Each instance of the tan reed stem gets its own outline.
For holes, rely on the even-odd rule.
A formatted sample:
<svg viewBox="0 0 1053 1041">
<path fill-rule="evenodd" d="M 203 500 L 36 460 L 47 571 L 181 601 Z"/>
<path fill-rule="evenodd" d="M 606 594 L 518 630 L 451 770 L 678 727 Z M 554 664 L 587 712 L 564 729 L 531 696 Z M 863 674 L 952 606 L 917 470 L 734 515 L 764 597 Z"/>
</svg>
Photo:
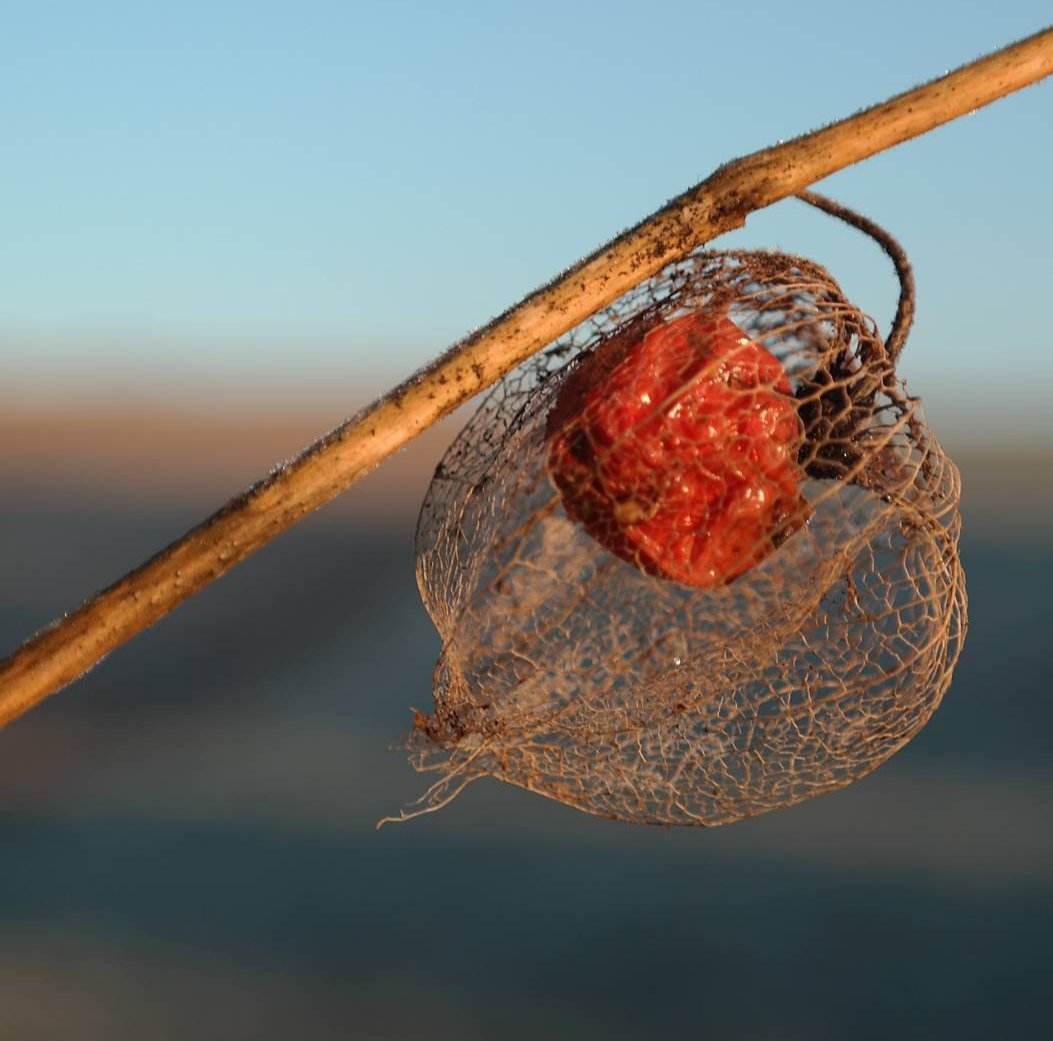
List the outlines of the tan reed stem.
<svg viewBox="0 0 1053 1041">
<path fill-rule="evenodd" d="M 428 366 L 306 449 L 298 458 L 267 476 L 161 552 L 31 639 L 0 664 L 0 725 L 9 722 L 89 669 L 105 655 L 160 618 L 284 530 L 340 493 L 397 449 L 531 355 L 664 266 L 719 235 L 741 226 L 749 213 L 799 192 L 826 176 L 1040 80 L 1053 72 L 1053 29 L 1047 29 L 912 90 L 828 126 L 729 163 L 441 355 Z"/>
</svg>

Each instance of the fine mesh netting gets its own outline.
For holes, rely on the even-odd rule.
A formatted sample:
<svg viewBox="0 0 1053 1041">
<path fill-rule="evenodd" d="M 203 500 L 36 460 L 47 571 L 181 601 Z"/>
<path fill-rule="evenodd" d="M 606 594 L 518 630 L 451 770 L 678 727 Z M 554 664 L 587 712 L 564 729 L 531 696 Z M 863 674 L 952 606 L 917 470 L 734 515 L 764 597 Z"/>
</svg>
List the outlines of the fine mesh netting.
<svg viewBox="0 0 1053 1041">
<path fill-rule="evenodd" d="M 821 266 L 800 257 L 763 252 L 699 251 L 648 280 L 505 377 L 450 448 L 427 493 L 417 530 L 418 578 L 423 600 L 444 642 L 434 676 L 435 714 L 416 713 L 409 745 L 415 766 L 439 773 L 417 813 L 441 806 L 472 780 L 489 775 L 594 814 L 640 823 L 719 825 L 836 789 L 868 773 L 918 732 L 942 700 L 966 628 L 964 584 L 958 556 L 958 475 L 894 373 L 895 355 L 906 333 L 905 303 L 888 345 Z"/>
</svg>

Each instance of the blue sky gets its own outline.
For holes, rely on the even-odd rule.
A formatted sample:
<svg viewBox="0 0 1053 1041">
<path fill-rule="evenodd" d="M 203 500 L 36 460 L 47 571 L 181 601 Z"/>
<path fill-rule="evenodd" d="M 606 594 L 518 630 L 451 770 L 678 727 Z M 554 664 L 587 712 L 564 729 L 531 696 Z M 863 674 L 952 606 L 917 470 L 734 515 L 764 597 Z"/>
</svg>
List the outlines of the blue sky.
<svg viewBox="0 0 1053 1041">
<path fill-rule="evenodd" d="M 289 382 L 298 392 L 360 374 L 373 388 L 408 371 L 726 160 L 839 117 L 1040 28 L 1050 20 L 1048 0 L 875 5 L 671 2 L 652 9 L 621 3 L 99 3 L 8 3 L 0 12 L 0 123 L 6 148 L 0 171 L 0 341 L 5 383 L 59 394 L 183 385 L 205 373 L 249 400 L 255 387 Z M 1044 307 L 1051 277 L 1053 84 L 1046 83 L 828 180 L 822 188 L 879 220 L 902 238 L 918 269 L 920 319 L 903 365 L 912 389 L 968 425 L 972 407 L 1003 393 L 1020 422 L 1040 419 L 1053 379 L 1053 350 Z M 862 307 L 884 320 L 895 290 L 878 251 L 796 202 L 754 216 L 729 245 L 782 247 L 826 262 Z"/>
</svg>

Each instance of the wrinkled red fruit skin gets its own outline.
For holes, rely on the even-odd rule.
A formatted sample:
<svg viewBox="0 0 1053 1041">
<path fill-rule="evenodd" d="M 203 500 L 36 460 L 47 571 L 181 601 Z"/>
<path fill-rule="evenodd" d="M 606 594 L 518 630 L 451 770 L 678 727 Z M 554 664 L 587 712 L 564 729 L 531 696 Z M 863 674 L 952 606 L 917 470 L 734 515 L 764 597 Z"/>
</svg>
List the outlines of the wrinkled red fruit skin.
<svg viewBox="0 0 1053 1041">
<path fill-rule="evenodd" d="M 807 520 L 809 509 L 801 494 L 797 458 L 803 435 L 789 381 L 779 361 L 723 315 L 697 312 L 659 324 L 644 335 L 624 336 L 591 355 L 565 380 L 548 418 L 549 469 L 567 514 L 609 551 L 648 573 L 695 587 L 724 585 L 762 561 Z"/>
</svg>

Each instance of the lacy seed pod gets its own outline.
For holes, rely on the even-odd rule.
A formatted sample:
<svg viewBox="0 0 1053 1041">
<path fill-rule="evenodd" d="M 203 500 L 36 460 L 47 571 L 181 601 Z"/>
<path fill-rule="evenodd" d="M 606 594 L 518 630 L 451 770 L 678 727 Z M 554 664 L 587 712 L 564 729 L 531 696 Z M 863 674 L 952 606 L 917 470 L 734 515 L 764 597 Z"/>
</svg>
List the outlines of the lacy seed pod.
<svg viewBox="0 0 1053 1041">
<path fill-rule="evenodd" d="M 493 776 L 591 813 L 641 823 L 713 825 L 734 821 L 844 786 L 869 772 L 906 743 L 927 721 L 948 686 L 965 630 L 964 582 L 958 559 L 958 477 L 893 371 L 906 322 L 885 342 L 822 266 L 798 257 L 769 253 L 699 251 L 650 279 L 503 379 L 451 447 L 428 491 L 418 527 L 418 578 L 423 598 L 444 642 L 434 677 L 435 713 L 416 713 L 409 746 L 416 767 L 440 774 L 415 813 L 437 808 L 478 777 Z M 665 409 L 628 418 L 623 408 L 646 379 Z M 771 507 L 758 509 L 744 492 L 762 485 Z M 690 404 L 684 423 L 667 425 L 678 401 Z M 629 438 L 633 450 L 618 458 L 609 449 Z"/>
</svg>

